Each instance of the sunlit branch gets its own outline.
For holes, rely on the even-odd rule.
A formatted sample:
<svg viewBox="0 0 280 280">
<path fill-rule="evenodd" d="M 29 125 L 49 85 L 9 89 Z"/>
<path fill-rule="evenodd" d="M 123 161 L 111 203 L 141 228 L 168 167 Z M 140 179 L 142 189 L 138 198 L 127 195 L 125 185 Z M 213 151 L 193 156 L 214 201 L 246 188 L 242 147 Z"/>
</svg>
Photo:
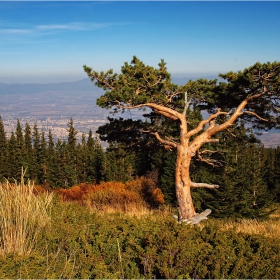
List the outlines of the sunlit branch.
<svg viewBox="0 0 280 280">
<path fill-rule="evenodd" d="M 243 113 L 252 115 L 263 121 L 266 121 L 267 123 L 268 120 L 261 117 L 254 112 L 250 111 L 244 111 Z M 242 113 L 241 114 L 242 116 Z"/>
<path fill-rule="evenodd" d="M 221 164 L 221 162 L 217 160 L 208 158 L 202 157 L 202 154 L 209 153 L 213 154 L 214 153 L 218 153 L 218 151 L 203 150 L 205 151 L 202 152 L 198 151 L 197 154 L 198 160 L 202 162 L 204 162 L 214 167 L 222 165 Z"/>
<path fill-rule="evenodd" d="M 206 119 L 201 121 L 197 127 L 198 128 L 196 128 L 192 130 L 187 133 L 187 138 L 189 138 L 194 135 L 201 131 L 208 122 L 209 124 L 212 120 L 216 119 L 219 115 L 228 115 L 228 113 L 226 112 L 221 112 L 221 111 L 220 107 L 217 112 L 214 114 L 213 114 Z"/>
<path fill-rule="evenodd" d="M 190 102 L 188 100 L 188 94 L 186 90 L 185 95 L 185 104 L 183 112 L 183 115 L 186 116 L 187 110 L 189 106 Z"/>
<path fill-rule="evenodd" d="M 158 132 L 150 132 L 150 134 L 154 135 L 161 144 L 162 142 L 162 144 L 176 148 L 177 146 L 178 145 L 174 142 L 162 139 L 159 135 Z"/>
<path fill-rule="evenodd" d="M 219 185 L 214 184 L 200 183 L 191 182 L 191 187 L 196 188 L 205 188 L 214 189 L 219 188 Z"/>
</svg>

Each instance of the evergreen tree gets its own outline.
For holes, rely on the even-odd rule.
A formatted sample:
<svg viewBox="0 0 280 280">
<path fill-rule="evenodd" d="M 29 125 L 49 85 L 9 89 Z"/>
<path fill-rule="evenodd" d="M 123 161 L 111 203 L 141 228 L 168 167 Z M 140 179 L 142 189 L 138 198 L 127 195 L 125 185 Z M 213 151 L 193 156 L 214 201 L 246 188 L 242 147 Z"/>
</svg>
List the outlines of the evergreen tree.
<svg viewBox="0 0 280 280">
<path fill-rule="evenodd" d="M 133 179 L 134 172 L 134 168 L 133 164 L 135 160 L 134 154 L 130 153 L 127 153 L 125 149 L 122 145 L 110 144 L 106 151 L 106 154 L 104 162 L 104 176 L 105 181 L 115 181 L 124 182 L 129 181 Z"/>
<path fill-rule="evenodd" d="M 78 144 L 76 148 L 77 160 L 77 167 L 78 181 L 79 183 L 83 182 L 87 182 L 87 165 L 86 167 L 87 161 L 87 150 L 86 137 L 85 133 L 82 133 L 82 138 L 81 143 Z"/>
<path fill-rule="evenodd" d="M 75 150 L 77 141 L 77 136 L 78 132 L 74 127 L 73 120 L 71 117 L 70 120 L 67 125 L 68 125 L 68 130 L 67 128 L 68 134 L 68 143 L 70 154 L 73 155 L 75 154 Z"/>
<path fill-rule="evenodd" d="M 72 187 L 70 186 L 69 185 L 69 181 L 67 177 L 67 159 L 66 155 L 67 151 L 66 142 L 59 139 L 58 139 L 55 146 L 55 152 L 56 150 L 55 156 L 56 154 L 55 160 L 55 164 L 54 166 L 56 167 L 55 172 L 55 187 L 58 188 L 63 188 Z"/>
<path fill-rule="evenodd" d="M 280 71 L 279 62 L 257 63 L 239 72 L 230 72 L 218 75 L 226 81 L 219 83 L 215 80 L 199 79 L 195 81 L 191 80 L 183 86 L 172 84 L 171 75 L 167 72 L 166 63 L 162 59 L 157 68 L 147 65 L 134 56 L 130 64 L 125 62 L 118 74 L 111 69 L 105 72 L 98 72 L 84 64 L 84 70 L 92 81 L 106 92 L 96 101 L 101 108 L 114 108 L 114 112 L 123 112 L 127 110 L 148 108 L 156 115 L 161 117 L 157 119 L 167 119 L 175 125 L 180 133 L 180 137 L 170 137 L 169 133 L 166 134 L 166 126 L 160 126 L 151 121 L 145 128 L 138 130 L 141 135 L 149 133 L 155 137 L 160 145 L 168 148 L 172 147 L 177 150 L 175 181 L 176 193 L 181 219 L 190 219 L 197 215 L 192 199 L 192 189 L 199 188 L 217 189 L 220 185 L 205 183 L 197 183 L 192 180 L 191 167 L 193 160 L 197 157 L 204 161 L 209 162 L 209 158 L 203 158 L 208 152 L 208 146 L 219 141 L 215 137 L 228 129 L 236 122 L 241 119 L 254 128 L 261 129 L 279 128 L 280 112 L 278 106 L 280 94 L 280 82 L 279 77 Z M 196 110 L 207 110 L 208 115 L 200 122 L 192 123 L 193 113 Z M 125 135 L 136 123 L 127 119 L 126 127 L 122 126 L 122 130 L 115 133 Z M 222 116 L 225 116 L 224 121 L 220 121 Z M 213 150 L 209 150 L 213 156 Z"/>
<path fill-rule="evenodd" d="M 25 176 L 29 179 L 33 179 L 37 176 L 34 174 L 33 163 L 33 155 L 32 138 L 32 134 L 30 125 L 27 123 L 25 124 L 24 135 L 24 160 L 25 164 L 24 168 L 26 168 L 26 172 Z"/>
<path fill-rule="evenodd" d="M 86 152 L 86 167 L 87 181 L 90 182 L 100 183 L 102 181 L 106 181 L 107 175 L 104 173 L 106 173 L 105 169 L 107 168 L 107 161 L 106 163 L 104 152 L 101 146 L 101 144 L 97 137 L 93 137 L 92 129 L 91 131 L 90 129 L 87 141 L 86 149 L 85 154 Z"/>
<path fill-rule="evenodd" d="M 17 139 L 15 135 L 14 131 L 12 131 L 10 138 L 8 142 L 7 159 L 7 176 L 10 180 L 14 179 L 18 181 L 20 181 L 21 177 L 21 168 L 22 168 L 20 160 L 19 162 L 18 144 Z"/>
<path fill-rule="evenodd" d="M 32 135 L 33 145 L 33 171 L 35 175 L 34 179 L 36 183 L 39 183 L 40 165 L 40 135 L 37 124 L 36 122 L 33 127 Z"/>
<path fill-rule="evenodd" d="M 41 131 L 40 149 L 39 160 L 39 183 L 42 185 L 46 185 L 47 183 L 47 179 L 49 174 L 48 161 L 48 156 L 47 145 L 44 131 Z"/>
<path fill-rule="evenodd" d="M 6 133 L 4 127 L 4 126 L 1 115 L 0 116 L 0 181 L 1 181 L 3 177 L 7 177 L 6 169 L 7 151 L 7 142 Z"/>
<path fill-rule="evenodd" d="M 75 184 L 77 184 L 78 180 L 77 167 L 77 156 L 76 152 L 77 136 L 78 132 L 74 127 L 73 120 L 72 117 L 68 123 L 68 130 L 67 128 L 68 133 L 67 152 L 66 150 L 65 157 L 66 155 L 67 168 L 66 173 L 67 171 L 67 177 L 68 185 L 71 186 Z"/>
<path fill-rule="evenodd" d="M 193 194 L 196 204 L 197 209 L 209 208 L 213 210 L 213 215 L 220 217 L 227 217 L 231 216 L 240 217 L 261 217 L 266 213 L 266 208 L 270 206 L 273 200 L 272 194 L 270 195 L 266 181 L 263 176 L 263 172 L 266 166 L 263 146 L 252 134 L 248 133 L 243 123 L 234 126 L 228 131 L 223 132 L 219 135 L 220 143 L 216 144 L 214 149 L 221 152 L 218 156 L 215 152 L 212 156 L 216 164 L 212 166 L 203 162 L 195 161 L 192 166 L 192 170 L 193 180 L 199 180 L 215 182 L 221 182 L 221 187 L 211 193 L 201 189 L 197 189 Z"/>
<path fill-rule="evenodd" d="M 162 190 L 166 202 L 175 205 L 176 199 L 175 189 L 174 182 L 175 172 L 176 154 L 174 151 L 170 150 L 171 151 L 165 151 L 164 154 L 162 169 L 162 173 L 160 177 L 160 187 Z"/>
<path fill-rule="evenodd" d="M 271 183 L 272 188 L 273 189 L 271 189 L 274 194 L 274 196 L 277 202 L 280 203 L 280 146 L 278 146 L 275 150 L 275 160 L 274 177 L 273 175 L 274 181 L 272 185 Z"/>
<path fill-rule="evenodd" d="M 52 134 L 50 128 L 48 134 L 47 153 L 47 164 L 49 172 L 48 171 L 48 176 L 47 181 L 49 186 L 54 187 L 55 187 L 56 176 L 57 166 L 58 165 L 57 162 L 55 152 L 55 146 Z"/>
<path fill-rule="evenodd" d="M 26 169 L 26 163 L 24 161 L 24 141 L 22 129 L 19 119 L 17 119 L 16 132 L 15 136 L 16 136 L 17 147 L 16 148 L 17 152 L 17 156 L 20 166 Z"/>
</svg>

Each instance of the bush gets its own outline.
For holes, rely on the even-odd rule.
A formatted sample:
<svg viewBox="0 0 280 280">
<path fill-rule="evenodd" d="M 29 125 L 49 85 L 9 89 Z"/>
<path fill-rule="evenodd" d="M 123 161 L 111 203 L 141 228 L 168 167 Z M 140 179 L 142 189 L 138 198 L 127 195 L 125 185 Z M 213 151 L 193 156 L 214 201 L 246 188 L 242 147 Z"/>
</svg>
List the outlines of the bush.
<svg viewBox="0 0 280 280">
<path fill-rule="evenodd" d="M 95 185 L 84 183 L 72 187 L 68 189 L 60 189 L 58 192 L 62 198 L 63 201 L 78 201 L 82 204 L 95 209 L 104 209 L 104 207 L 113 207 L 122 211 L 133 208 L 131 206 L 137 207 L 137 206 L 157 207 L 164 203 L 164 197 L 162 192 L 154 183 L 151 179 L 143 177 L 126 183 L 118 182 L 103 182 L 99 185 Z"/>
</svg>

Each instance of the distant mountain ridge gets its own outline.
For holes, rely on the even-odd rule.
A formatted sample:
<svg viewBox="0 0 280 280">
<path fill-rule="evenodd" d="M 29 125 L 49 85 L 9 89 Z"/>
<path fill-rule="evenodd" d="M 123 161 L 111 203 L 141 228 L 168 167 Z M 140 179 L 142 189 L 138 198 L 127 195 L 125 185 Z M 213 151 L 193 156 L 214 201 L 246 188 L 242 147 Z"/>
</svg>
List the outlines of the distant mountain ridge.
<svg viewBox="0 0 280 280">
<path fill-rule="evenodd" d="M 62 91 L 73 92 L 80 91 L 78 92 L 85 91 L 92 91 L 98 89 L 90 80 L 88 77 L 84 79 L 73 82 L 51 83 L 44 84 L 30 83 L 23 84 L 19 83 L 14 83 L 10 84 L 0 83 L 0 94 L 18 94 L 39 93 L 44 93 L 50 91 Z"/>
<path fill-rule="evenodd" d="M 0 83 L 0 94 L 18 94 L 39 93 L 43 93 L 51 91 L 76 92 L 86 92 L 99 90 L 102 91 L 102 89 L 97 88 L 94 84 L 89 78 L 85 78 L 77 81 L 72 82 L 50 83 L 38 84 L 40 83 L 14 83 L 8 84 L 4 83 Z M 173 77 L 171 81 L 175 84 L 181 85 L 186 84 L 190 80 L 195 80 L 200 77 Z M 201 78 L 212 79 L 218 78 L 215 76 L 210 76 Z"/>
</svg>

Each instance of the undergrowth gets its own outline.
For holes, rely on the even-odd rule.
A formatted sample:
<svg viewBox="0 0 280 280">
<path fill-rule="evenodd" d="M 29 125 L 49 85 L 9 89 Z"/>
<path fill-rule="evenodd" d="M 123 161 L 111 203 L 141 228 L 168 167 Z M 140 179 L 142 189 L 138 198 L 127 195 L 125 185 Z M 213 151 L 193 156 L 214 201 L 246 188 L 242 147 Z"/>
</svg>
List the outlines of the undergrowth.
<svg viewBox="0 0 280 280">
<path fill-rule="evenodd" d="M 211 278 L 236 279 L 252 278 L 257 279 L 275 279 L 280 275 L 279 259 L 280 241 L 279 237 L 269 235 L 265 236 L 260 232 L 253 232 L 238 231 L 233 227 L 226 227 L 227 222 L 233 224 L 234 222 L 210 219 L 195 226 L 189 226 L 177 223 L 171 216 L 171 210 L 151 210 L 142 215 L 129 215 L 124 212 L 104 213 L 97 209 L 89 209 L 78 202 L 63 202 L 56 196 L 52 209 L 51 221 L 45 230 L 40 232 L 37 239 L 36 250 L 31 252 L 30 256 L 19 256 L 12 254 L 0 258 L 0 278 L 50 278 L 55 279 L 74 278 L 78 279 L 97 278 L 128 278 L 155 278 L 168 279 L 172 278 L 199 279 Z"/>
</svg>

